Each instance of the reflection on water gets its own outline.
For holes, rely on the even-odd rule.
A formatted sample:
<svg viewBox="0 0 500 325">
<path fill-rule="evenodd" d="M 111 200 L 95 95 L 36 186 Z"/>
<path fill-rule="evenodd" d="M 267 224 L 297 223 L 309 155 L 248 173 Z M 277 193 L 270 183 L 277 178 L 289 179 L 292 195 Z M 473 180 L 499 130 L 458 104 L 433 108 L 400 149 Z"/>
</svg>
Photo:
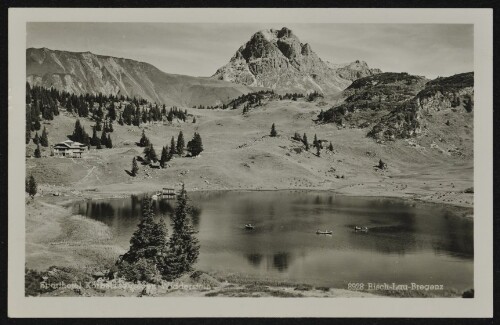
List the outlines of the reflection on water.
<svg viewBox="0 0 500 325">
<path fill-rule="evenodd" d="M 353 281 L 435 283 L 462 290 L 473 286 L 473 220 L 457 216 L 449 208 L 428 204 L 418 204 L 401 200 L 382 198 L 362 198 L 338 196 L 327 192 L 278 191 L 274 192 L 222 192 L 190 192 L 192 207 L 190 216 L 201 243 L 201 252 L 197 267 L 204 270 L 247 273 L 261 276 L 338 286 Z M 133 196 L 129 198 L 81 202 L 74 205 L 74 211 L 105 223 L 112 229 L 119 244 L 128 248 L 128 242 L 139 220 L 141 212 L 141 196 Z M 155 213 L 169 224 L 175 208 L 175 200 L 158 200 L 154 205 Z M 334 230 L 331 236 L 315 235 L 317 229 Z M 370 227 L 367 233 L 352 231 L 355 225 Z M 255 230 L 245 230 L 245 223 L 255 224 Z"/>
</svg>

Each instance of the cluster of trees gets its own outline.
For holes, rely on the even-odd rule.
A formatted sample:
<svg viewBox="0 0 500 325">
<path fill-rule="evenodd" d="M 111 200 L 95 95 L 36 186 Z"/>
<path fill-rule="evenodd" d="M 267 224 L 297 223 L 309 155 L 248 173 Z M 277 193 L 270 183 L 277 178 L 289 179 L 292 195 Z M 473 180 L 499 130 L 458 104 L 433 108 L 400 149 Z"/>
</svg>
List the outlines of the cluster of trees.
<svg viewBox="0 0 500 325">
<path fill-rule="evenodd" d="M 242 111 L 242 114 L 245 114 L 249 112 L 250 108 L 251 107 L 247 104 L 245 104 Z"/>
<path fill-rule="evenodd" d="M 293 139 L 299 141 L 301 141 L 305 147 L 305 150 L 308 151 L 310 147 L 309 144 L 308 139 L 306 133 L 304 133 L 302 137 L 296 131 L 294 135 L 292 138 Z"/>
<path fill-rule="evenodd" d="M 37 145 L 41 145 L 44 147 L 48 147 L 49 144 L 48 139 L 48 133 L 45 127 L 44 125 L 44 127 L 41 136 L 38 135 L 38 132 L 35 132 L 35 136 L 33 138 L 33 143 Z M 27 139 L 27 144 L 28 144 L 30 139 Z"/>
<path fill-rule="evenodd" d="M 129 281 L 143 281 L 157 284 L 164 280 L 170 281 L 191 270 L 198 257 L 200 247 L 198 239 L 194 236 L 195 232 L 188 217 L 189 210 L 187 193 L 183 185 L 178 198 L 172 225 L 172 235 L 168 238 L 168 230 L 163 219 L 155 220 L 155 215 L 152 208 L 152 202 L 149 197 L 142 200 L 142 217 L 137 229 L 131 237 L 129 250 L 117 260 L 116 267 L 119 276 L 123 277 Z"/>
<path fill-rule="evenodd" d="M 108 148 L 112 148 L 113 146 L 111 138 L 109 133 L 107 134 L 106 135 L 106 130 L 103 130 L 100 137 L 97 136 L 97 129 L 94 125 L 93 130 L 93 135 L 91 139 L 90 140 L 90 145 L 96 147 L 96 149 L 101 149 L 104 147 Z"/>
<path fill-rule="evenodd" d="M 193 157 L 197 156 L 204 150 L 201 137 L 199 133 L 195 132 L 192 140 L 189 141 L 187 145 L 187 150 Z"/>
<path fill-rule="evenodd" d="M 203 146 L 201 137 L 199 133 L 195 132 L 192 140 L 189 141 L 186 146 L 183 133 L 181 130 L 177 137 L 177 142 L 174 136 L 171 137 L 170 145 L 163 146 L 159 161 L 162 168 L 165 168 L 167 162 L 169 162 L 175 155 L 182 156 L 186 149 L 192 157 L 199 155 L 203 150 Z M 158 161 L 158 157 L 154 148 L 148 137 L 146 135 L 144 129 L 138 144 L 139 146 L 144 147 L 144 157 L 145 163 L 156 162 Z M 138 166 L 135 156 L 132 163 L 132 173 L 135 177 L 136 171 L 134 174 L 134 166 Z"/>
<path fill-rule="evenodd" d="M 106 127 L 102 132 L 100 138 L 97 134 L 97 125 L 93 126 L 93 133 L 91 138 L 89 136 L 82 125 L 78 118 L 75 124 L 73 133 L 70 138 L 73 141 L 79 142 L 88 146 L 94 146 L 98 149 L 102 149 L 104 147 L 109 148 L 113 148 L 112 140 L 109 133 L 106 133 L 109 131 L 109 127 Z"/>
<path fill-rule="evenodd" d="M 171 123 L 175 117 L 185 122 L 187 118 L 187 110 L 182 110 L 174 106 L 168 112 L 165 105 L 160 106 L 141 98 L 98 94 L 75 95 L 64 91 L 59 91 L 53 88 L 49 89 L 37 86 L 31 87 L 28 82 L 26 85 L 27 92 L 26 99 L 27 110 L 26 111 L 26 139 L 31 139 L 31 132 L 40 130 L 40 119 L 52 120 L 54 116 L 59 115 L 59 107 L 65 107 L 68 112 L 75 113 L 80 117 L 85 117 L 90 118 L 96 121 L 97 131 L 101 131 L 102 123 L 104 124 L 106 132 L 112 132 L 112 124 L 115 120 L 121 125 L 125 124 L 138 126 L 142 123 L 149 123 L 155 121 L 161 121 L 165 118 Z"/>
<path fill-rule="evenodd" d="M 210 106 L 199 105 L 197 106 L 193 106 L 193 108 L 202 109 L 207 109 L 212 110 L 221 108 L 223 109 L 227 109 L 227 107 L 224 103 L 220 108 L 218 105 Z"/>
<path fill-rule="evenodd" d="M 304 98 L 304 94 L 300 93 L 287 93 L 284 95 L 279 95 L 279 99 L 281 100 L 290 99 L 294 101 L 295 101 L 299 98 Z"/>
<path fill-rule="evenodd" d="M 238 97 L 230 102 L 229 105 L 232 109 L 236 109 L 239 106 L 243 104 L 259 106 L 262 104 L 262 100 L 271 95 L 274 95 L 274 92 L 271 90 L 261 90 L 261 91 L 245 94 Z"/>
<path fill-rule="evenodd" d="M 74 129 L 73 133 L 70 138 L 73 141 L 79 142 L 88 146 L 92 145 L 91 144 L 89 135 L 86 132 L 79 119 L 77 119 L 75 123 Z"/>
<path fill-rule="evenodd" d="M 149 123 L 158 121 L 162 121 L 164 117 L 171 123 L 175 117 L 176 118 L 185 122 L 187 118 L 187 110 L 181 110 L 175 106 L 171 107 L 168 113 L 165 105 L 160 109 L 158 105 L 149 103 L 148 107 L 145 107 L 141 110 L 139 106 L 135 105 L 134 102 L 126 105 L 119 117 L 118 123 L 121 125 L 125 124 L 130 125 L 140 126 L 141 123 Z"/>
<path fill-rule="evenodd" d="M 311 102 L 315 100 L 317 98 L 322 98 L 324 97 L 323 94 L 320 93 L 316 91 L 314 91 L 308 94 L 307 95 L 307 101 Z"/>
<path fill-rule="evenodd" d="M 297 132 L 295 132 L 293 137 L 291 138 L 295 140 L 302 142 L 304 145 L 306 150 L 308 151 L 310 147 L 306 133 L 305 132 L 301 138 L 300 134 Z M 323 149 L 323 145 L 321 141 L 319 141 L 316 134 L 314 136 L 313 144 L 313 148 L 316 148 L 316 152 L 317 156 L 320 156 L 320 150 Z M 328 148 L 329 151 L 333 152 L 334 150 L 332 142 L 330 141 Z"/>
</svg>

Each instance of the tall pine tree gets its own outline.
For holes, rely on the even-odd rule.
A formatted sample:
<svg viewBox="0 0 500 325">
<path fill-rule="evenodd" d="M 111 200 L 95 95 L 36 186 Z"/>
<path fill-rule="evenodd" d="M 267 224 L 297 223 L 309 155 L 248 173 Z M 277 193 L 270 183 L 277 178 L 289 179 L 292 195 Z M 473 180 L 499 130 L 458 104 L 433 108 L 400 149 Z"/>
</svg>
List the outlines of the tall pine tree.
<svg viewBox="0 0 500 325">
<path fill-rule="evenodd" d="M 48 136 L 45 126 L 44 126 L 40 140 L 40 144 L 45 147 L 48 147 Z"/>
<path fill-rule="evenodd" d="M 38 143 L 37 147 L 34 152 L 34 157 L 37 158 L 41 158 L 41 153 L 40 146 Z"/>
<path fill-rule="evenodd" d="M 160 166 L 163 168 L 165 168 L 165 165 L 168 160 L 168 155 L 169 155 L 168 151 L 166 147 L 163 147 L 162 149 L 160 161 Z"/>
<path fill-rule="evenodd" d="M 161 280 L 163 274 L 165 278 L 169 278 L 168 274 L 164 274 L 168 268 L 166 266 L 167 258 L 169 255 L 169 250 L 167 238 L 168 233 L 166 225 L 162 219 L 155 221 L 155 216 L 152 207 L 152 202 L 150 198 L 144 198 L 142 201 L 142 217 L 137 229 L 131 237 L 129 250 L 122 256 L 118 262 L 118 266 L 119 274 L 130 281 L 143 281 L 157 283 Z"/>
<path fill-rule="evenodd" d="M 188 142 L 187 147 L 188 153 L 189 151 L 192 157 L 197 156 L 204 150 L 201 137 L 196 131 L 192 140 Z"/>
<path fill-rule="evenodd" d="M 309 145 L 306 133 L 304 133 L 302 141 L 303 141 L 305 148 L 306 151 L 310 150 L 309 149 Z"/>
<path fill-rule="evenodd" d="M 36 195 L 37 191 L 37 185 L 36 181 L 32 175 L 31 174 L 28 180 L 27 187 L 27 193 L 32 197 L 34 197 Z"/>
<path fill-rule="evenodd" d="M 185 147 L 185 143 L 182 131 L 180 131 L 177 140 L 176 151 L 179 156 L 181 156 L 184 152 Z"/>
<path fill-rule="evenodd" d="M 192 270 L 192 266 L 196 261 L 198 257 L 200 248 L 198 240 L 194 235 L 195 232 L 187 216 L 188 210 L 188 200 L 187 193 L 183 184 L 180 194 L 178 195 L 176 207 L 172 225 L 172 234 L 168 242 L 169 248 L 169 259 L 167 265 L 166 273 L 173 278 L 176 278 L 184 273 Z"/>
<path fill-rule="evenodd" d="M 138 166 L 137 162 L 136 157 L 134 157 L 132 163 L 132 167 L 131 172 L 132 176 L 136 177 L 138 170 Z"/>
<path fill-rule="evenodd" d="M 170 154 L 172 158 L 177 152 L 176 151 L 176 145 L 174 137 L 172 135 L 170 149 Z"/>
</svg>

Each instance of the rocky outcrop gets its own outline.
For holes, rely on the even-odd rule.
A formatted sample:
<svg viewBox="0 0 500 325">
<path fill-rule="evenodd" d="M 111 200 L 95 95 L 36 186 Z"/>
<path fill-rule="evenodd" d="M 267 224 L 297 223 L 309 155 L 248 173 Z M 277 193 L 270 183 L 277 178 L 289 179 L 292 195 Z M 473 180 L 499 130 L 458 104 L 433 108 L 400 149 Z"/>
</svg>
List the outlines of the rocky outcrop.
<svg viewBox="0 0 500 325">
<path fill-rule="evenodd" d="M 403 102 L 376 124 L 367 135 L 378 140 L 388 140 L 403 139 L 418 136 L 422 131 L 422 120 L 430 113 L 444 110 L 461 109 L 470 113 L 473 109 L 474 85 L 474 73 L 464 73 L 445 78 L 438 78 L 425 84 L 425 88 L 419 92 L 416 96 L 409 100 Z"/>
<path fill-rule="evenodd" d="M 370 127 L 368 136 L 381 141 L 411 138 L 421 134 L 423 122 L 431 113 L 445 110 L 460 109 L 470 113 L 473 109 L 474 88 L 473 73 L 460 74 L 445 78 L 438 78 L 430 81 L 423 77 L 411 75 L 407 73 L 382 73 L 358 79 L 342 92 L 343 102 L 319 114 L 317 122 L 334 123 L 341 127 Z"/>
<path fill-rule="evenodd" d="M 351 84 L 353 80 L 381 72 L 377 69 L 370 69 L 366 63 L 361 61 L 337 65 L 321 60 L 308 43 L 302 43 L 290 29 L 284 27 L 280 30 L 271 29 L 259 31 L 253 35 L 249 41 L 238 49 L 227 65 L 218 69 L 212 77 L 214 79 L 228 81 L 246 85 L 270 88 L 279 93 L 307 93 L 315 91 L 325 94 L 337 93 Z"/>
<path fill-rule="evenodd" d="M 255 90 L 242 84 L 237 84 L 205 78 L 168 74 L 147 63 L 121 58 L 98 55 L 88 52 L 73 52 L 52 50 L 45 48 L 38 49 L 28 48 L 26 54 L 27 82 L 34 85 L 61 90 L 76 94 L 93 94 L 120 95 L 143 98 L 149 101 L 169 105 L 189 106 L 200 105 L 214 105 L 228 102 L 232 99 Z"/>
</svg>

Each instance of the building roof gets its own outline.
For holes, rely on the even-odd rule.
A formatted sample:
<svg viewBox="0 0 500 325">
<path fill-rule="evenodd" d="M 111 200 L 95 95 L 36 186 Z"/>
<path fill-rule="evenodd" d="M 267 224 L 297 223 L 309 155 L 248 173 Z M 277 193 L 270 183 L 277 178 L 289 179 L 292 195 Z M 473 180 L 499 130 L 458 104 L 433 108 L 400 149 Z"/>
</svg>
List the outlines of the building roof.
<svg viewBox="0 0 500 325">
<path fill-rule="evenodd" d="M 84 144 L 74 141 L 70 140 L 66 140 L 66 141 L 58 143 L 59 144 L 54 145 L 55 148 L 68 149 L 80 149 L 85 146 Z"/>
</svg>

